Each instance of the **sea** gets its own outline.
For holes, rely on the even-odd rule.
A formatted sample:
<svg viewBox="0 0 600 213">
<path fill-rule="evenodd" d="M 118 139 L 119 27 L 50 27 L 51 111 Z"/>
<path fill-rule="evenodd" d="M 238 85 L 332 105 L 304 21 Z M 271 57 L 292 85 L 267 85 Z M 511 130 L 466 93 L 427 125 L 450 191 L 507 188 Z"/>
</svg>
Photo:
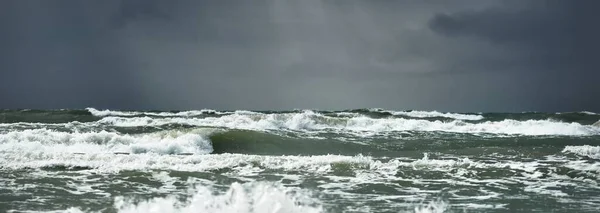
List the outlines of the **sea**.
<svg viewBox="0 0 600 213">
<path fill-rule="evenodd" d="M 223 111 L 215 110 L 175 111 L 122 111 L 89 108 L 77 110 L 0 110 L 0 212 L 120 212 L 295 213 L 409 212 L 415 213 L 470 212 L 567 212 L 571 213 L 600 212 L 600 127 L 592 125 L 600 119 L 600 114 L 588 112 L 459 113 L 409 110 L 363 109 L 335 111 L 309 110 L 269 111 Z"/>
</svg>

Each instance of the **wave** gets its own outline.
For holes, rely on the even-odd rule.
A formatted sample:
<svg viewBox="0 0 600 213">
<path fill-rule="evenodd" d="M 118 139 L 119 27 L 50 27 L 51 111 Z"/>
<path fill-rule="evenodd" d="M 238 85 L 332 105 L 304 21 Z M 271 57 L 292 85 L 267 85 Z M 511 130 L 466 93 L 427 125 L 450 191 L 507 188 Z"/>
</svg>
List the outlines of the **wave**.
<svg viewBox="0 0 600 213">
<path fill-rule="evenodd" d="M 64 123 L 77 121 L 80 122 L 91 122 L 99 120 L 99 117 L 94 116 L 86 110 L 0 110 L 0 123 Z"/>
<path fill-rule="evenodd" d="M 369 145 L 342 141 L 341 139 L 327 138 L 328 139 L 319 138 L 287 136 L 247 130 L 230 130 L 226 131 L 220 131 L 210 135 L 209 138 L 212 143 L 213 150 L 212 154 L 231 153 L 256 154 L 273 155 L 315 155 L 338 154 L 348 154 L 371 153 L 381 151 L 378 147 Z"/>
<path fill-rule="evenodd" d="M 530 121 L 552 121 L 568 123 L 579 123 L 583 125 L 588 125 L 600 120 L 600 115 L 590 112 L 544 113 L 457 113 L 430 111 L 393 111 L 381 109 L 365 109 L 338 111 L 295 110 L 291 111 L 246 111 L 242 110 L 232 111 L 220 111 L 209 109 L 186 111 L 161 112 L 157 111 L 126 111 L 100 110 L 91 108 L 84 110 L 0 110 L 0 124 L 30 123 L 35 124 L 53 124 L 74 122 L 87 123 L 93 123 L 112 118 L 160 118 L 170 119 L 209 118 L 218 118 L 228 116 L 244 116 L 257 120 L 272 117 L 288 124 L 285 117 L 296 117 L 311 116 L 315 119 L 317 124 L 322 120 L 344 122 L 348 120 L 365 118 L 385 120 L 395 119 L 436 121 L 449 122 L 481 123 L 488 122 L 498 122 L 512 120 L 525 122 Z"/>
<path fill-rule="evenodd" d="M 435 201 L 437 202 L 432 201 L 425 205 L 418 206 L 414 207 L 414 213 L 445 213 L 449 206 L 446 202 L 440 201 Z"/>
<path fill-rule="evenodd" d="M 235 182 L 223 193 L 215 193 L 216 190 L 210 187 L 199 185 L 195 187 L 193 196 L 183 203 L 173 196 L 165 198 L 157 198 L 150 200 L 139 202 L 128 201 L 122 197 L 115 198 L 115 208 L 121 213 L 146 212 L 154 211 L 167 213 L 176 212 L 197 212 L 228 213 L 232 212 L 241 213 L 260 213 L 264 212 L 279 213 L 314 213 L 327 212 L 318 199 L 314 199 L 311 192 L 304 190 L 294 190 L 279 184 L 265 182 L 239 183 Z M 418 205 L 414 207 L 414 211 L 403 211 L 403 212 L 426 213 L 441 213 L 447 210 L 449 205 L 442 201 L 433 202 L 423 205 Z"/>
<path fill-rule="evenodd" d="M 47 153 L 53 152 L 67 154 L 129 154 L 152 153 L 163 155 L 188 155 L 234 153 L 272 155 L 317 155 L 336 154 L 353 155 L 361 153 L 368 153 L 377 154 L 382 152 L 382 147 L 344 141 L 340 139 L 328 138 L 297 137 L 299 135 L 280 135 L 247 130 L 237 130 L 213 128 L 179 128 L 171 130 L 164 130 L 148 133 L 128 134 L 104 130 L 96 132 L 63 132 L 51 129 L 29 129 L 8 132 L 0 135 L 0 152 L 9 152 L 18 154 Z"/>
<path fill-rule="evenodd" d="M 383 180 L 394 179 L 398 171 L 403 168 L 424 169 L 431 171 L 448 171 L 458 168 L 483 169 L 493 168 L 498 169 L 507 168 L 524 171 L 533 172 L 539 164 L 535 162 L 518 162 L 512 161 L 498 162 L 475 161 L 468 158 L 438 159 L 431 159 L 426 152 L 423 158 L 419 159 L 400 157 L 387 160 L 374 158 L 370 156 L 358 155 L 351 156 L 341 155 L 284 156 L 253 155 L 245 154 L 170 155 L 162 155 L 155 153 L 145 153 L 126 155 L 117 155 L 109 153 L 99 153 L 79 154 L 66 153 L 58 149 L 47 149 L 42 152 L 35 150 L 24 150 L 20 152 L 0 152 L 0 168 L 19 169 L 57 169 L 92 170 L 104 173 L 127 171 L 167 170 L 200 172 L 204 171 L 231 170 L 246 174 L 259 173 L 266 170 L 275 170 L 323 174 L 343 175 L 349 173 L 358 177 L 367 177 L 371 180 L 379 178 Z M 411 178 L 405 175 L 401 178 Z"/>
<path fill-rule="evenodd" d="M 467 136 L 474 142 L 462 143 L 435 143 L 438 139 L 427 136 L 413 134 L 396 142 L 389 143 L 386 139 L 370 138 L 361 140 L 356 138 L 338 137 L 330 134 L 324 137 L 308 137 L 296 134 L 275 134 L 259 131 L 213 128 L 200 127 L 202 128 L 181 128 L 148 133 L 126 134 L 119 132 L 104 131 L 94 132 L 63 132 L 47 129 L 21 130 L 0 134 L 0 152 L 9 152 L 18 154 L 55 152 L 65 154 L 128 154 L 155 153 L 161 155 L 190 155 L 234 153 L 256 155 L 297 155 L 301 156 L 320 155 L 355 155 L 367 152 L 370 156 L 396 156 L 419 151 L 445 150 L 449 148 L 496 147 L 505 147 L 509 148 L 526 147 L 543 142 L 545 146 L 561 147 L 574 144 L 563 138 L 540 139 L 532 138 L 525 138 L 516 143 L 509 143 L 513 140 L 504 138 L 480 140 L 474 136 Z"/>
<path fill-rule="evenodd" d="M 165 170 L 188 171 L 211 171 L 225 169 L 239 169 L 258 172 L 263 169 L 311 172 L 319 173 L 335 171 L 337 165 L 359 165 L 368 166 L 372 163 L 377 163 L 372 158 L 360 155 L 356 156 L 330 155 L 306 156 L 269 156 L 238 154 L 211 154 L 189 155 L 165 155 L 154 152 L 139 153 L 126 155 L 118 155 L 108 152 L 102 152 L 86 149 L 87 153 L 76 154 L 67 150 L 63 150 L 64 146 L 57 144 L 52 146 L 48 146 L 43 149 L 32 149 L 28 147 L 24 148 L 12 146 L 2 148 L 0 152 L 0 168 L 19 169 L 59 169 L 92 170 L 104 173 L 127 171 Z M 79 148 L 75 151 L 84 151 Z"/>
<path fill-rule="evenodd" d="M 581 145 L 583 146 L 566 146 L 563 150 L 562 152 L 567 153 L 572 153 L 578 155 L 596 159 L 600 159 L 600 146 Z"/>
<path fill-rule="evenodd" d="M 100 117 L 111 116 L 133 116 L 143 114 L 139 112 L 128 112 L 120 111 L 102 110 L 98 110 L 94 108 L 86 108 L 92 115 Z"/>
<path fill-rule="evenodd" d="M 144 115 L 162 117 L 190 117 L 208 114 L 216 114 L 220 115 L 237 113 L 244 114 L 278 114 L 299 112 L 306 111 L 313 111 L 315 110 L 296 110 L 287 112 L 285 111 L 267 111 L 267 113 L 261 112 L 255 112 L 243 110 L 231 111 L 220 111 L 209 109 L 175 112 L 151 112 L 129 111 L 98 110 L 94 108 L 86 108 L 92 115 L 100 117 L 115 116 L 140 116 Z M 333 113 L 334 114 L 345 116 L 356 116 L 371 113 L 380 113 L 384 115 L 395 115 L 419 118 L 436 118 L 434 117 L 450 118 L 460 120 L 480 120 L 484 118 L 482 115 L 476 114 L 443 113 L 436 111 L 394 111 L 375 108 L 373 109 L 367 109 L 363 110 L 361 109 L 336 112 Z M 325 111 L 315 111 L 317 112 L 325 114 L 332 114 L 333 112 Z"/>
<path fill-rule="evenodd" d="M 588 111 L 581 111 L 577 112 L 559 112 L 555 114 L 578 114 L 593 115 L 599 115 L 599 114 L 594 112 Z"/>
<path fill-rule="evenodd" d="M 120 111 L 102 110 L 98 110 L 94 108 L 86 108 L 91 114 L 98 117 L 115 116 L 142 116 L 146 115 L 146 116 L 169 117 L 191 117 L 210 114 L 228 114 L 231 112 L 220 112 L 215 110 L 207 109 L 187 111 L 175 112 L 151 112 L 129 111 Z"/>
<path fill-rule="evenodd" d="M 583 161 L 570 161 L 566 159 L 552 159 L 553 164 L 540 161 L 527 161 L 499 160 L 459 158 L 431 158 L 427 155 L 420 159 L 406 158 L 380 159 L 359 155 L 353 156 L 331 155 L 307 156 L 266 156 L 235 154 L 201 155 L 180 156 L 151 153 L 128 155 L 93 154 L 85 155 L 68 155 L 57 153 L 43 153 L 12 155 L 0 152 L 0 169 L 38 169 L 44 171 L 68 171 L 81 173 L 106 174 L 115 174 L 127 171 L 138 171 L 145 172 L 152 171 L 207 172 L 216 173 L 232 177 L 253 177 L 271 174 L 296 176 L 291 178 L 311 176 L 317 176 L 330 179 L 336 183 L 321 185 L 320 188 L 334 194 L 336 190 L 351 188 L 356 185 L 407 182 L 419 185 L 429 183 L 424 177 L 435 177 L 444 181 L 450 181 L 459 186 L 471 186 L 493 182 L 508 186 L 517 183 L 524 184 L 526 190 L 539 194 L 546 193 L 561 192 L 555 188 L 561 181 L 577 179 L 594 179 L 600 172 L 598 165 Z M 586 186 L 597 188 L 591 184 Z M 433 210 L 425 208 L 424 211 Z M 486 171 L 498 171 L 490 173 Z"/>
<path fill-rule="evenodd" d="M 123 213 L 152 212 L 175 213 L 197 212 L 218 213 L 256 213 L 260 212 L 281 213 L 315 213 L 328 212 L 321 200 L 317 199 L 314 193 L 308 190 L 302 190 L 295 188 L 287 187 L 279 183 L 261 181 L 257 182 L 242 183 L 236 182 L 229 185 L 224 192 L 214 187 L 197 184 L 191 187 L 187 191 L 190 196 L 183 200 L 174 195 L 161 198 L 156 198 L 138 201 L 134 198 L 119 196 L 115 198 L 113 206 L 116 212 Z M 450 207 L 447 203 L 440 201 L 432 201 L 425 204 L 416 204 L 411 211 L 401 211 L 399 212 L 430 213 L 441 213 L 446 211 Z M 63 211 L 50 211 L 57 212 L 84 213 L 78 208 L 73 207 Z"/>
<path fill-rule="evenodd" d="M 182 204 L 177 197 L 157 198 L 150 200 L 139 202 L 135 202 L 129 201 L 122 197 L 115 198 L 115 207 L 118 211 L 123 213 L 144 212 L 162 212 L 166 213 L 177 212 L 200 212 L 223 213 L 235 212 L 244 213 L 260 213 L 264 212 L 283 213 L 313 213 L 324 212 L 324 209 L 318 204 L 316 199 L 312 199 L 308 193 L 301 191 L 295 192 L 290 189 L 280 185 L 266 182 L 258 182 L 241 184 L 236 182 L 230 185 L 229 189 L 224 193 L 215 193 L 215 189 L 209 187 L 198 185 L 194 190 L 194 195 Z"/>
<path fill-rule="evenodd" d="M 422 159 L 403 157 L 381 158 L 359 155 L 350 156 L 344 155 L 282 156 L 235 154 L 175 155 L 163 155 L 153 152 L 125 155 L 117 155 L 105 153 L 86 153 L 79 155 L 64 152 L 59 145 L 53 149 L 35 150 L 25 149 L 20 152 L 16 152 L 2 148 L 0 152 L 0 169 L 20 169 L 65 170 L 89 170 L 93 173 L 120 173 L 124 171 L 152 171 L 159 170 L 197 172 L 212 172 L 235 177 L 246 176 L 257 176 L 265 174 L 287 174 L 314 175 L 339 178 L 349 180 L 348 184 L 365 183 L 374 183 L 378 184 L 399 181 L 408 181 L 425 184 L 423 177 L 445 178 L 459 184 L 469 185 L 478 184 L 489 179 L 502 183 L 507 182 L 511 185 L 517 182 L 527 185 L 535 193 L 546 193 L 557 185 L 542 185 L 546 183 L 574 178 L 584 178 L 595 177 L 599 170 L 587 161 L 571 161 L 567 158 L 559 159 L 549 159 L 545 161 L 519 161 L 504 159 L 475 158 L 440 156 L 430 157 L 426 152 Z M 539 177 L 548 181 L 540 181 Z M 490 173 L 485 171 L 499 171 Z M 341 182 L 334 184 L 345 184 Z"/>
<path fill-rule="evenodd" d="M 458 120 L 449 121 L 396 118 L 384 118 L 376 119 L 365 116 L 351 117 L 332 117 L 311 111 L 305 111 L 301 113 L 270 114 L 252 113 L 235 113 L 218 117 L 194 118 L 184 118 L 180 117 L 168 118 L 136 117 L 105 117 L 97 122 L 122 127 L 159 126 L 170 124 L 178 124 L 196 126 L 220 127 L 261 131 L 275 130 L 309 132 L 333 132 L 358 135 L 369 135 L 393 132 L 414 131 L 464 133 L 479 134 L 528 135 L 534 136 L 545 135 L 580 136 L 600 135 L 600 128 L 574 122 L 570 123 L 550 120 L 531 120 L 521 121 L 508 119 L 500 121 L 489 121 L 477 123 L 471 123 Z"/>
<path fill-rule="evenodd" d="M 438 117 L 455 119 L 460 120 L 480 120 L 484 119 L 484 115 L 474 114 L 468 114 L 452 113 L 446 112 L 446 113 L 435 111 L 418 111 L 414 110 L 410 111 L 393 111 L 381 109 L 375 108 L 377 109 L 370 109 L 370 111 L 375 112 L 383 112 L 388 113 L 392 115 L 397 115 L 418 118 L 433 118 Z"/>
<path fill-rule="evenodd" d="M 158 132 L 149 134 L 129 135 L 112 132 L 103 131 L 97 132 L 76 132 L 72 133 L 55 131 L 46 129 L 35 129 L 33 130 L 14 131 L 4 134 L 0 134 L 0 152 L 5 153 L 9 152 L 26 154 L 39 153 L 63 153 L 67 154 L 78 153 L 83 153 L 87 154 L 94 153 L 119 153 L 128 154 L 147 153 L 170 154 L 206 154 L 213 151 L 210 142 L 203 131 L 210 131 L 208 130 L 197 130 L 194 132 L 187 132 L 178 130 Z"/>
</svg>

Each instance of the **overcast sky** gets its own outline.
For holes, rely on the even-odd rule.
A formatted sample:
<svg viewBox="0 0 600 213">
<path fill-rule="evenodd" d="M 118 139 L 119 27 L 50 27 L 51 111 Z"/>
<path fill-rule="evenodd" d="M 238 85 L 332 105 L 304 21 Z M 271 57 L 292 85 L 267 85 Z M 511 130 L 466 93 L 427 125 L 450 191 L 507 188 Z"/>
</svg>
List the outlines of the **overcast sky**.
<svg viewBox="0 0 600 213">
<path fill-rule="evenodd" d="M 403 110 L 407 109 L 453 111 L 600 111 L 600 56 L 599 1 L 489 0 L 254 0 L 109 0 L 97 1 L 63 0 L 44 1 L 32 0 L 2 0 L 0 4 L 0 108 L 81 108 L 88 107 L 118 109 L 292 109 L 296 108 L 341 109 L 374 107 Z"/>
</svg>

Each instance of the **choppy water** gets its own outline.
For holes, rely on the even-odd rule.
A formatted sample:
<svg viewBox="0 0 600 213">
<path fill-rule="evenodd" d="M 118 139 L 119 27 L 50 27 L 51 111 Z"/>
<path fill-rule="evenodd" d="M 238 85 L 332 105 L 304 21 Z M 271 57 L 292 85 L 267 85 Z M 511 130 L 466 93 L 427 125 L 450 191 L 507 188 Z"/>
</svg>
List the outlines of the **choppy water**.
<svg viewBox="0 0 600 213">
<path fill-rule="evenodd" d="M 557 113 L 448 113 L 417 111 L 390 111 L 379 109 L 366 109 L 342 111 L 319 111 L 303 110 L 280 112 L 221 111 L 209 110 L 170 112 L 142 112 L 97 110 L 92 108 L 84 110 L 0 110 L 0 212 L 305 212 L 597 212 L 600 207 L 600 127 L 591 125 L 600 119 L 600 115 L 589 112 Z"/>
</svg>

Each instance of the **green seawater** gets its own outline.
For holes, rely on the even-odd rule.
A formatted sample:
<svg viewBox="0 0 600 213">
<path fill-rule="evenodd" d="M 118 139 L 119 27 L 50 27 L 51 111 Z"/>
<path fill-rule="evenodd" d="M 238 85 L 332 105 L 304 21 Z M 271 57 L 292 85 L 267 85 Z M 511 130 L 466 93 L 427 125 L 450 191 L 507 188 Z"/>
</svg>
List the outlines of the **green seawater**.
<svg viewBox="0 0 600 213">
<path fill-rule="evenodd" d="M 0 110 L 0 212 L 148 212 L 153 209 L 159 212 L 466 212 L 597 212 L 600 207 L 600 128 L 591 124 L 600 120 L 600 115 L 589 112 L 545 113 L 453 113 L 367 109 L 336 111 L 301 110 L 260 112 L 203 110 L 193 111 L 110 111 L 84 109 L 80 110 Z"/>
</svg>

